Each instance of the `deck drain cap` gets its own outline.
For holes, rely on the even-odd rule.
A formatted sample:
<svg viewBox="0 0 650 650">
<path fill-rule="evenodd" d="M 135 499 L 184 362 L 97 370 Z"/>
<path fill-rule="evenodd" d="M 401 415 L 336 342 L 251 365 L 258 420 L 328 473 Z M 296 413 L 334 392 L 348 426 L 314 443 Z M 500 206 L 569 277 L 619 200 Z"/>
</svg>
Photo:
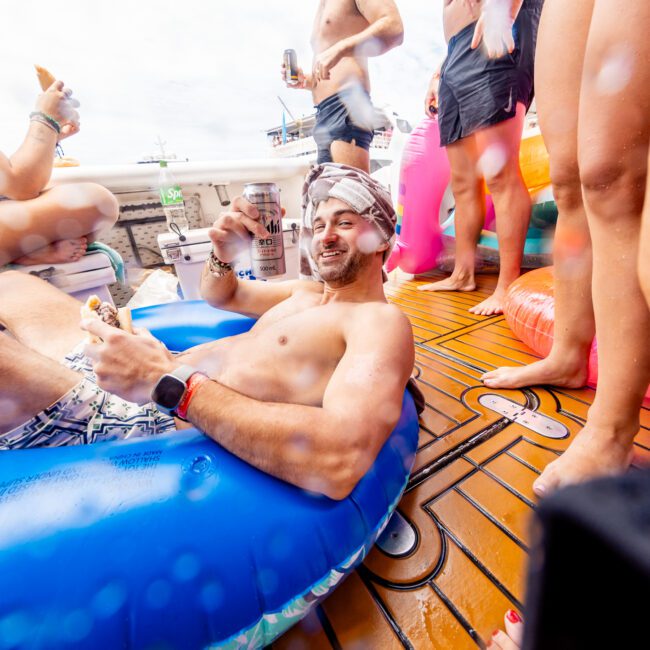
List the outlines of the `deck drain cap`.
<svg viewBox="0 0 650 650">
<path fill-rule="evenodd" d="M 521 425 L 538 434 L 548 438 L 557 439 L 562 439 L 569 436 L 569 430 L 565 425 L 552 418 L 527 408 L 509 399 L 497 394 L 487 393 L 479 396 L 478 401 L 481 405 L 501 415 L 511 421 Z"/>
</svg>

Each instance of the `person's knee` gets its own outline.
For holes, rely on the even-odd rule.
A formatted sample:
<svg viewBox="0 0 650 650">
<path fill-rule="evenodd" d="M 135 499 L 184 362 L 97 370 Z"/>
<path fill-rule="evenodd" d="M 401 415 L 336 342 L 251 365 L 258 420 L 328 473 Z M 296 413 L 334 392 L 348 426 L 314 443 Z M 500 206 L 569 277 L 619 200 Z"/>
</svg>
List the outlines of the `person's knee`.
<svg viewBox="0 0 650 650">
<path fill-rule="evenodd" d="M 60 185 L 53 188 L 49 194 L 48 200 L 54 203 L 53 208 L 57 212 L 62 211 L 77 222 L 85 234 L 111 227 L 117 220 L 119 213 L 119 205 L 115 196 L 107 188 L 95 183 L 77 183 L 79 184 Z"/>
<path fill-rule="evenodd" d="M 579 169 L 577 161 L 571 162 L 556 162 L 551 165 L 550 176 L 553 189 L 553 194 L 559 209 L 563 212 L 575 210 L 581 206 L 583 201 L 582 194 L 582 188 Z"/>
<path fill-rule="evenodd" d="M 119 213 L 119 204 L 114 194 L 104 187 L 98 184 L 90 183 L 82 185 L 82 191 L 86 199 L 88 207 L 95 210 L 103 223 L 112 225 L 117 220 Z"/>
<path fill-rule="evenodd" d="M 8 296 L 19 295 L 30 296 L 30 280 L 37 280 L 34 276 L 18 271 L 10 270 L 0 273 L 0 305 L 5 305 L 9 303 Z"/>
<path fill-rule="evenodd" d="M 646 169 L 645 165 L 633 165 L 620 160 L 620 156 L 600 154 L 583 156 L 580 161 L 580 178 L 583 195 L 592 215 L 600 217 L 605 217 L 609 216 L 615 219 L 624 215 L 640 215 L 643 206 Z"/>
<path fill-rule="evenodd" d="M 472 169 L 452 169 L 450 181 L 452 191 L 456 200 L 462 199 L 475 198 L 479 196 L 481 191 L 481 179 Z"/>
<path fill-rule="evenodd" d="M 502 165 L 492 165 L 488 168 L 483 170 L 486 184 L 490 192 L 493 196 L 506 193 L 514 189 L 526 189 L 519 168 L 518 158 L 504 162 Z"/>
</svg>

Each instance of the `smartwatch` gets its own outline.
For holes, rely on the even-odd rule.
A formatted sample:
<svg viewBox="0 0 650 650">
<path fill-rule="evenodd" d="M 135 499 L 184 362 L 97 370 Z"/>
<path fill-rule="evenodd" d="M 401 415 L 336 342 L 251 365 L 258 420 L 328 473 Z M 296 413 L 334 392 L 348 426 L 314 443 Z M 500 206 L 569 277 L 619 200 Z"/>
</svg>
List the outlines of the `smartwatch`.
<svg viewBox="0 0 650 650">
<path fill-rule="evenodd" d="M 187 382 L 192 375 L 199 371 L 195 368 L 188 365 L 183 365 L 178 367 L 166 374 L 162 375 L 153 389 L 151 395 L 152 400 L 161 411 L 169 415 L 174 415 L 174 412 L 180 403 L 187 389 Z"/>
</svg>

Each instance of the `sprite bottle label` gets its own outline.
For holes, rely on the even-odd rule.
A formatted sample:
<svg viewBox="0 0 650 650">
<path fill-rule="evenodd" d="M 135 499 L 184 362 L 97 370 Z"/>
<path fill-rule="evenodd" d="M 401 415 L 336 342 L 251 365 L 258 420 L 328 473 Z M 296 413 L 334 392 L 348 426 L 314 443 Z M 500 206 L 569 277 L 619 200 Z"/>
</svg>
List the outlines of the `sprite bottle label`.
<svg viewBox="0 0 650 650">
<path fill-rule="evenodd" d="M 179 185 L 175 185 L 169 187 L 161 188 L 160 191 L 161 202 L 163 206 L 174 206 L 183 204 L 183 198 L 180 186 Z"/>
</svg>

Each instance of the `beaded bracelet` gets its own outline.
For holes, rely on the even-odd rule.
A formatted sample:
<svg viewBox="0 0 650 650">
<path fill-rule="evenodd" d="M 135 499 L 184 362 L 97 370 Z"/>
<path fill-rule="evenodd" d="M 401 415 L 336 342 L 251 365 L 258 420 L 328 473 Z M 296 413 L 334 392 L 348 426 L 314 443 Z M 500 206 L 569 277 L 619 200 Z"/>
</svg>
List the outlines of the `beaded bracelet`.
<svg viewBox="0 0 650 650">
<path fill-rule="evenodd" d="M 232 272 L 233 270 L 232 266 L 228 263 L 223 262 L 217 258 L 212 250 L 208 259 L 207 258 L 208 269 L 210 273 L 213 277 L 218 278 L 223 277 Z"/>
<path fill-rule="evenodd" d="M 49 115 L 40 111 L 35 111 L 30 113 L 29 117 L 31 121 L 37 121 L 48 126 L 54 130 L 59 135 L 61 131 L 61 125 L 56 119 Z"/>
</svg>

